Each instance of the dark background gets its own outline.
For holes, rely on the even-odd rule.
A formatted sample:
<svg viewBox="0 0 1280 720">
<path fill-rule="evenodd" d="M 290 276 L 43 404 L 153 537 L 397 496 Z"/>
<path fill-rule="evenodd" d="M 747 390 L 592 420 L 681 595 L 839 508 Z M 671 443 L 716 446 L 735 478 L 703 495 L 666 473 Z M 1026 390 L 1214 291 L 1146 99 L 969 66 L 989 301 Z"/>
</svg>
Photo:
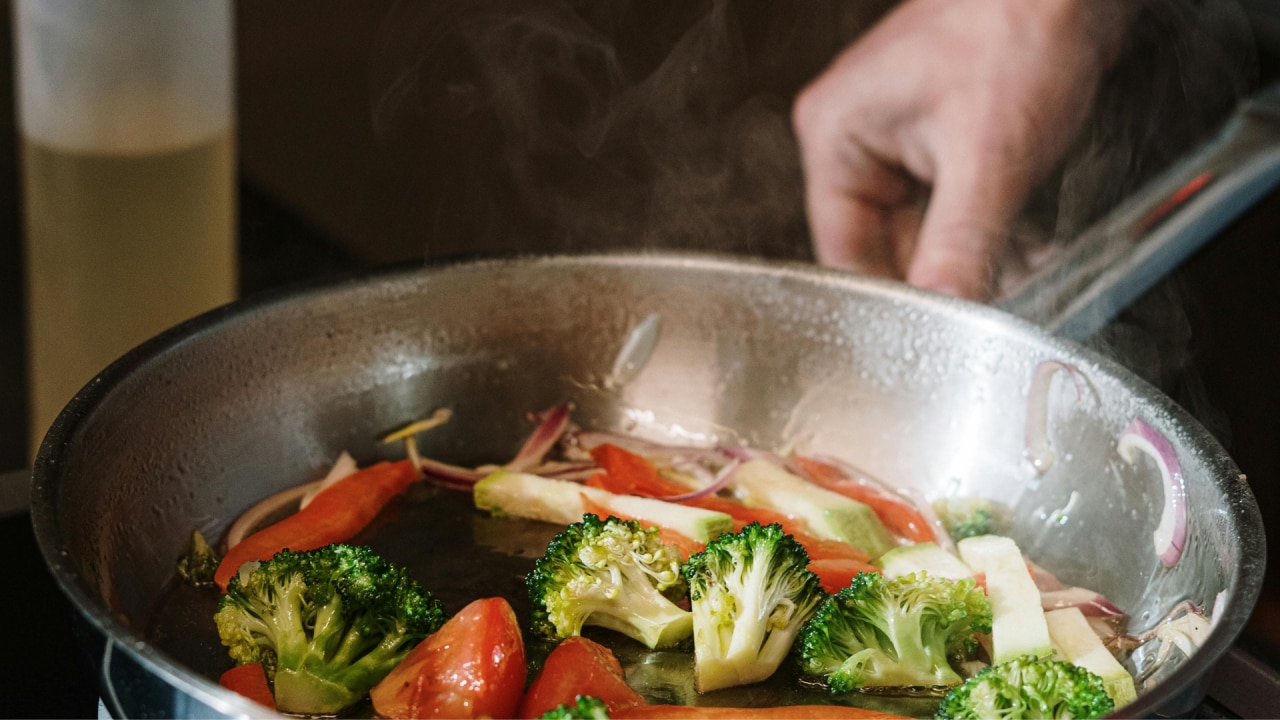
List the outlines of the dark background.
<svg viewBox="0 0 1280 720">
<path fill-rule="evenodd" d="M 642 244 L 803 258 L 808 254 L 798 208 L 799 186 L 785 123 L 791 92 L 829 60 L 831 52 L 891 3 L 867 1 L 859 18 L 837 11 L 837 3 L 814 3 L 802 19 L 771 3 L 739 3 L 734 21 L 741 48 L 702 59 L 713 71 L 693 80 L 666 69 L 664 59 L 707 11 L 703 3 L 543 3 L 550 7 L 576 6 L 583 21 L 614 41 L 612 57 L 590 44 L 572 44 L 567 60 L 588 70 L 578 75 L 552 73 L 539 96 L 516 96 L 512 106 L 540 118 L 550 97 L 557 112 L 526 129 L 511 126 L 513 114 L 481 113 L 477 122 L 459 121 L 488 99 L 447 78 L 484 76 L 484 66 L 447 35 L 428 44 L 414 41 L 457 19 L 457 3 L 397 3 L 386 0 L 253 0 L 237 7 L 237 53 L 241 294 L 371 266 L 481 251 L 552 250 Z M 1249 478 L 1266 516 L 1276 517 L 1280 508 L 1279 374 L 1280 196 L 1273 195 L 1140 301 L 1099 339 L 1103 351 L 1116 354 L 1191 410 L 1221 439 Z M 0 654 L 0 717 L 95 715 L 96 690 L 79 665 L 66 621 L 70 610 L 43 568 L 23 512 L 0 518 L 1 540 L 17 565 L 6 595 L 6 651 Z M 27 466 L 19 203 L 7 3 L 0 3 L 0 317 L 0 471 Z M 618 94 L 608 110 L 632 124 L 601 140 L 593 163 L 570 162 L 564 148 L 598 117 L 589 91 L 624 81 L 650 93 L 642 78 L 691 84 L 678 102 L 660 98 L 673 117 L 656 117 L 643 92 Z M 1280 658 L 1280 584 L 1270 579 L 1245 644 L 1273 664 Z M 1280 18 L 1270 4 L 1257 1 L 1251 21 L 1258 49 L 1255 83 L 1276 77 Z M 645 145 L 730 168 L 725 174 L 698 162 L 660 167 L 616 140 L 632 128 Z M 696 184 L 684 198 L 653 190 L 655 173 Z M 404 66 L 413 68 L 419 93 L 401 97 L 391 92 Z M 554 14 L 531 34 L 562 32 L 565 16 Z M 475 1 L 469 7 L 500 14 L 513 3 Z M 537 59 L 564 52 L 533 43 L 524 48 Z M 489 37 L 488 51 L 500 56 L 512 36 Z M 746 205 L 721 206 L 713 192 L 747 199 Z M 514 149 L 488 141 L 516 134 L 525 140 Z M 1279 558 L 1276 531 L 1267 546 Z"/>
</svg>

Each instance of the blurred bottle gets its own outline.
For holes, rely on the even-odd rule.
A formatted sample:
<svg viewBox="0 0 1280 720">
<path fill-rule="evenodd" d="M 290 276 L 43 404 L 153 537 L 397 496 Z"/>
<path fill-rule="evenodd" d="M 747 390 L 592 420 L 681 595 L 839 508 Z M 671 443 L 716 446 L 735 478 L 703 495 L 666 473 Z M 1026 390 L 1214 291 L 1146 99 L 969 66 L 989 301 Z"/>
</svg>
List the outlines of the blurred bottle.
<svg viewBox="0 0 1280 720">
<path fill-rule="evenodd" d="M 25 218 L 31 430 L 33 452 L 59 411 L 80 387 L 126 350 L 178 322 L 233 299 L 236 289 L 234 109 L 231 0 L 15 0 L 13 7 L 17 62 L 17 93 Z"/>
</svg>

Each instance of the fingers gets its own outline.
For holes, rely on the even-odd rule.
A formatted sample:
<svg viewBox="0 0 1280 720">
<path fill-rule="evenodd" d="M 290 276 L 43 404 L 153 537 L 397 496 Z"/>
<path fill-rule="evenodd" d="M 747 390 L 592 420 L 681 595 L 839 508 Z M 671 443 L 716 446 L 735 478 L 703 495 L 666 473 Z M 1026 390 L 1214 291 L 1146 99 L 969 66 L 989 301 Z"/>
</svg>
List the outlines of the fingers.
<svg viewBox="0 0 1280 720">
<path fill-rule="evenodd" d="M 927 212 L 905 274 L 908 283 L 949 295 L 981 301 L 990 301 L 994 291 L 998 268 L 997 264 L 1008 242 L 1008 229 L 1028 196 L 1034 179 L 1036 165 L 1029 158 L 1021 157 L 1009 146 L 1001 143 L 985 144 L 979 141 L 939 159 L 939 175 L 932 189 Z"/>
<path fill-rule="evenodd" d="M 833 120 L 842 115 L 831 108 L 841 99 L 829 97 L 820 85 L 809 89 L 797 102 L 793 119 L 800 145 L 806 192 L 806 206 L 816 258 L 824 265 L 902 279 L 904 265 L 900 263 L 901 207 L 914 194 L 915 182 L 892 164 L 878 157 Z"/>
</svg>

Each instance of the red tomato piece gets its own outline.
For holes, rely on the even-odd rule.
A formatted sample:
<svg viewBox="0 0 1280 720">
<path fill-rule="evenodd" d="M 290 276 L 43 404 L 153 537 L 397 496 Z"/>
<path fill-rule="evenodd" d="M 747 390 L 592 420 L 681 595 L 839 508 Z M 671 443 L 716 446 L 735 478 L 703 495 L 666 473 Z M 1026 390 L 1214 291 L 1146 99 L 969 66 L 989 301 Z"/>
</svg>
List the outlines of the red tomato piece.
<svg viewBox="0 0 1280 720">
<path fill-rule="evenodd" d="M 253 662 L 233 667 L 222 674 L 218 682 L 221 686 L 245 697 L 273 711 L 277 709 L 272 693 L 268 685 L 265 671 L 261 663 Z"/>
<path fill-rule="evenodd" d="M 472 602 L 411 651 L 384 680 L 371 690 L 370 695 L 377 714 L 389 718 L 445 718 L 512 717 L 520 701 L 526 678 L 525 650 L 517 618 L 504 598 L 486 598 Z"/>
<path fill-rule="evenodd" d="M 608 648 L 581 636 L 573 636 L 562 641 L 548 656 L 540 673 L 530 685 L 520 705 L 517 718 L 535 718 L 563 704 L 573 704 L 579 695 L 596 696 L 606 704 L 611 714 L 644 704 L 644 697 L 627 685 L 620 663 Z"/>
</svg>

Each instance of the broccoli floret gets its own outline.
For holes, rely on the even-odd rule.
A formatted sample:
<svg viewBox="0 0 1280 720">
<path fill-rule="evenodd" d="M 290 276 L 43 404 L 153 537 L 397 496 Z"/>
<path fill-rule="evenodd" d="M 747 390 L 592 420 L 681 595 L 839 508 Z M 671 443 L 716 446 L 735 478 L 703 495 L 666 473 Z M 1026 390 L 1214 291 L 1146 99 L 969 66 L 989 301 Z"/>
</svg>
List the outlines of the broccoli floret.
<svg viewBox="0 0 1280 720">
<path fill-rule="evenodd" d="M 993 534 L 1000 534 L 1000 528 L 1004 525 L 999 518 L 1003 514 L 998 506 L 985 498 L 966 497 L 940 499 L 934 503 L 934 509 L 950 537 L 956 542 L 969 537 Z"/>
<path fill-rule="evenodd" d="M 976 651 L 975 632 L 991 632 L 992 608 L 984 592 L 970 578 L 954 582 L 918 572 L 890 580 L 877 573 L 858 573 L 849 586 L 828 599 L 802 629 L 796 645 L 802 670 L 806 675 L 824 680 L 833 692 L 842 693 L 865 687 L 946 687 L 960 684 L 961 678 L 950 664 Z"/>
<path fill-rule="evenodd" d="M 362 699 L 420 640 L 438 629 L 445 619 L 442 603 L 410 578 L 406 570 L 388 562 L 366 547 L 336 544 L 305 552 L 284 551 L 233 578 L 214 618 L 222 641 L 237 664 L 261 661 L 273 681 L 277 708 L 284 712 L 310 714 L 334 713 Z"/>
<path fill-rule="evenodd" d="M 997 718 L 1008 720 L 1022 718 L 1094 718 L 1106 715 L 1114 709 L 1114 703 L 1106 694 L 1103 680 L 1088 670 L 1062 661 L 1025 656 L 1014 660 L 987 668 L 949 692 L 942 702 L 934 718 L 974 719 Z"/>
<path fill-rule="evenodd" d="M 562 704 L 540 716 L 540 720 L 606 720 L 610 717 L 606 703 L 598 697 L 579 695 L 573 704 Z"/>
<path fill-rule="evenodd" d="M 679 570 L 680 558 L 675 546 L 663 545 L 657 528 L 643 528 L 638 522 L 612 517 L 602 520 L 594 514 L 585 514 L 581 522 L 571 524 L 554 538 L 525 580 L 532 604 L 531 627 L 535 634 L 552 640 L 580 634 L 586 624 L 620 632 L 651 648 L 672 646 L 692 635 L 692 615 L 673 601 L 683 597 L 686 587 Z"/>
<path fill-rule="evenodd" d="M 221 560 L 209 545 L 199 530 L 193 530 L 190 550 L 179 558 L 177 568 L 179 575 L 191 585 L 195 587 L 204 587 L 214 585 L 214 575 Z"/>
<path fill-rule="evenodd" d="M 763 526 L 755 521 L 735 533 L 725 533 L 707 545 L 706 550 L 690 557 L 683 569 L 688 582 L 693 615 L 696 685 L 699 693 L 761 681 L 771 676 L 790 650 L 798 631 L 826 596 L 816 575 L 808 569 L 809 557 L 804 548 L 777 524 Z"/>
</svg>

